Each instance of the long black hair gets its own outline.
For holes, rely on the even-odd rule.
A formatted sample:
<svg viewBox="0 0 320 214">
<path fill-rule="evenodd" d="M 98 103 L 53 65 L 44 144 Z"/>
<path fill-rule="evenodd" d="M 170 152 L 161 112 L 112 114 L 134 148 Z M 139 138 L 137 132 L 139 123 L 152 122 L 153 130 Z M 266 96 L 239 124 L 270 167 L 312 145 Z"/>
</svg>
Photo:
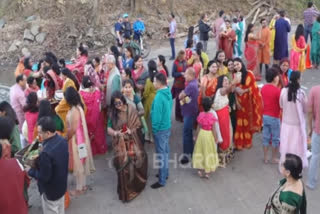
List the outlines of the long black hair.
<svg viewBox="0 0 320 214">
<path fill-rule="evenodd" d="M 53 63 L 51 67 L 52 70 L 59 76 L 61 72 L 60 70 L 60 66 L 56 63 Z"/>
<path fill-rule="evenodd" d="M 87 50 L 81 42 L 78 48 L 79 51 L 81 56 L 88 56 L 88 51 Z"/>
<path fill-rule="evenodd" d="M 12 122 L 13 120 L 15 124 L 19 124 L 19 122 L 17 118 L 17 116 L 14 110 L 10 104 L 6 101 L 2 101 L 0 104 L 0 110 L 1 112 L 5 112 L 5 116 L 6 116 L 12 119 Z"/>
<path fill-rule="evenodd" d="M 48 117 L 53 117 L 54 114 L 53 113 L 50 102 L 47 100 L 41 100 L 39 104 L 39 108 L 38 121 L 43 117 L 50 116 Z"/>
<path fill-rule="evenodd" d="M 241 71 L 240 69 L 241 75 L 241 84 L 244 85 L 245 85 L 246 79 L 248 72 L 245 65 L 244 65 L 243 61 L 239 58 L 235 58 L 234 61 L 235 62 L 240 62 L 242 66 Z"/>
<path fill-rule="evenodd" d="M 157 70 L 157 65 L 155 61 L 154 60 L 150 60 L 148 63 L 148 67 L 149 77 L 152 82 L 154 81 L 154 78 L 158 71 Z"/>
<path fill-rule="evenodd" d="M 10 140 L 11 134 L 13 130 L 15 125 L 11 118 L 10 118 L 6 116 L 2 117 L 0 117 L 0 139 L 5 139 L 9 141 Z M 1 159 L 1 155 L 0 157 Z"/>
<path fill-rule="evenodd" d="M 249 33 L 250 35 L 252 28 L 255 26 L 251 23 L 250 23 L 247 28 L 245 36 L 245 42 L 248 42 L 249 37 Z"/>
<path fill-rule="evenodd" d="M 39 108 L 38 107 L 38 98 L 36 93 L 35 92 L 31 92 L 27 97 L 26 102 L 26 104 L 23 109 L 24 112 L 31 112 L 33 113 L 38 112 Z"/>
<path fill-rule="evenodd" d="M 199 41 L 196 45 L 196 52 L 199 56 L 200 60 L 202 64 L 203 67 L 204 65 L 204 59 L 203 61 L 202 56 L 203 44 L 200 42 Z"/>
<path fill-rule="evenodd" d="M 126 100 L 123 94 L 119 91 L 116 91 L 112 93 L 111 102 L 111 121 L 112 119 L 115 124 L 118 120 L 118 115 L 119 111 L 115 106 L 115 101 L 116 99 L 120 99 L 122 101 L 123 105 L 127 105 L 127 104 Z"/>
<path fill-rule="evenodd" d="M 225 77 L 228 77 L 226 75 L 222 75 L 218 77 L 217 82 L 216 91 L 217 93 L 217 90 L 223 87 L 223 82 Z"/>
<path fill-rule="evenodd" d="M 165 63 L 166 63 L 165 57 L 162 55 L 158 55 L 158 58 L 160 62 L 161 62 L 164 69 L 167 75 L 168 78 L 169 75 L 168 68 L 167 67 Z"/>
<path fill-rule="evenodd" d="M 299 24 L 297 27 L 295 34 L 295 40 L 298 41 L 298 39 L 301 37 L 299 36 L 304 36 L 304 28 L 302 24 Z"/>
<path fill-rule="evenodd" d="M 119 69 L 120 68 L 119 61 L 119 56 L 121 55 L 118 48 L 115 46 L 111 46 L 110 49 L 114 56 L 116 61 L 115 63 L 117 68 Z"/>
<path fill-rule="evenodd" d="M 84 105 L 81 100 L 81 98 L 78 92 L 72 87 L 68 87 L 65 92 L 64 95 L 65 98 L 67 102 L 70 106 L 75 106 L 80 105 L 84 110 Z"/>
<path fill-rule="evenodd" d="M 62 69 L 61 73 L 66 76 L 73 81 L 77 89 L 78 91 L 80 87 L 80 86 L 78 81 L 74 74 L 72 74 L 72 72 L 67 68 L 63 68 L 65 69 Z"/>
<path fill-rule="evenodd" d="M 94 84 L 91 80 L 90 77 L 86 75 L 85 77 L 84 75 L 82 82 L 82 86 L 85 88 L 89 88 L 93 86 L 94 86 Z"/>
<path fill-rule="evenodd" d="M 288 87 L 288 100 L 289 102 L 292 101 L 295 103 L 297 99 L 297 95 L 299 88 L 300 90 L 300 85 L 299 80 L 301 75 L 299 71 L 292 71 L 291 76 L 290 74 L 290 79 L 289 83 L 287 87 Z"/>
<path fill-rule="evenodd" d="M 30 58 L 28 57 L 24 59 L 24 65 L 25 69 L 27 69 L 32 70 L 32 66 L 30 64 Z"/>
</svg>

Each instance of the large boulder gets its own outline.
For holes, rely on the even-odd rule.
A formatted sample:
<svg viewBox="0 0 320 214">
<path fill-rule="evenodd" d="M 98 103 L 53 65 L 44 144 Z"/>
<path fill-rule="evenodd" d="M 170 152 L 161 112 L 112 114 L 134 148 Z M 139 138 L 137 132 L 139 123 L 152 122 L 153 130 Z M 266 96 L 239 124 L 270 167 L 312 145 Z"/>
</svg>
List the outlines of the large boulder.
<svg viewBox="0 0 320 214">
<path fill-rule="evenodd" d="M 24 34 L 24 35 L 23 39 L 26 40 L 33 42 L 34 40 L 34 36 L 29 29 L 25 29 Z"/>
<path fill-rule="evenodd" d="M 4 28 L 4 27 L 6 23 L 5 19 L 0 19 L 0 29 Z"/>
<path fill-rule="evenodd" d="M 37 41 L 40 45 L 41 44 L 45 41 L 47 34 L 48 33 L 43 32 L 41 33 L 39 33 L 36 37 L 36 43 Z"/>
<path fill-rule="evenodd" d="M 8 50 L 8 52 L 14 52 L 18 50 L 18 49 L 22 44 L 22 42 L 18 40 L 15 40 L 11 45 Z"/>
<path fill-rule="evenodd" d="M 34 26 L 33 24 L 30 30 L 32 34 L 32 35 L 37 36 L 40 32 L 40 26 L 36 24 Z"/>
</svg>

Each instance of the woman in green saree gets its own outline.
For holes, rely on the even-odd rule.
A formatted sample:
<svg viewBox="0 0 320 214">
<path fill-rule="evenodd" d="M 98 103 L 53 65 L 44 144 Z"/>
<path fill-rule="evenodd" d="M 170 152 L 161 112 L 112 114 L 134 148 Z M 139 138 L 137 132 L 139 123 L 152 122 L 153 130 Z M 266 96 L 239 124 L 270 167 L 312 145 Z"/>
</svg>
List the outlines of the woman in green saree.
<svg viewBox="0 0 320 214">
<path fill-rule="evenodd" d="M 314 23 L 312 29 L 312 35 L 311 52 L 311 60 L 313 65 L 315 69 L 317 69 L 320 63 L 320 16 L 318 16 L 316 21 Z"/>
<path fill-rule="evenodd" d="M 302 177 L 302 161 L 300 157 L 296 155 L 288 153 L 284 162 L 281 166 L 282 173 L 285 178 L 280 181 L 280 185 L 270 198 L 266 206 L 264 214 L 307 214 L 306 207 L 307 203 L 306 200 L 306 196 L 303 183 L 301 179 Z"/>
</svg>

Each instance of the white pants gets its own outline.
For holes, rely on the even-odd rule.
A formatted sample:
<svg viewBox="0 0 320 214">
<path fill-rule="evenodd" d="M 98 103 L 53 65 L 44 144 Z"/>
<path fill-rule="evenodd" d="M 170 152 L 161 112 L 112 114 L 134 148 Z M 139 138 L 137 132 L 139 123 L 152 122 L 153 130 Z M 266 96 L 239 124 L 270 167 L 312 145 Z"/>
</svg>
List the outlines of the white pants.
<svg viewBox="0 0 320 214">
<path fill-rule="evenodd" d="M 41 197 L 43 212 L 43 214 L 64 214 L 65 212 L 64 206 L 65 202 L 65 198 L 64 196 L 59 199 L 55 201 L 51 201 L 47 199 L 44 193 L 43 193 Z"/>
</svg>

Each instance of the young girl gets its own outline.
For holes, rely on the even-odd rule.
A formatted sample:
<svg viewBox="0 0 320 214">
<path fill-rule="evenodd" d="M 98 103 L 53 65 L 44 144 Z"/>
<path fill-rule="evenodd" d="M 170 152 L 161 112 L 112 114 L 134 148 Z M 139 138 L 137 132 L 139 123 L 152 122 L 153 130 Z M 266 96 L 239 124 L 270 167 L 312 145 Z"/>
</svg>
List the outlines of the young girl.
<svg viewBox="0 0 320 214">
<path fill-rule="evenodd" d="M 204 177 L 208 179 L 211 172 L 215 171 L 219 164 L 216 142 L 217 136 L 214 124 L 218 121 L 216 117 L 210 112 L 212 103 L 211 98 L 205 97 L 202 101 L 202 105 L 205 111 L 200 113 L 197 119 L 198 125 L 197 136 L 197 140 L 194 149 L 192 162 L 195 169 L 198 169 L 198 173 L 200 177 Z"/>
</svg>

